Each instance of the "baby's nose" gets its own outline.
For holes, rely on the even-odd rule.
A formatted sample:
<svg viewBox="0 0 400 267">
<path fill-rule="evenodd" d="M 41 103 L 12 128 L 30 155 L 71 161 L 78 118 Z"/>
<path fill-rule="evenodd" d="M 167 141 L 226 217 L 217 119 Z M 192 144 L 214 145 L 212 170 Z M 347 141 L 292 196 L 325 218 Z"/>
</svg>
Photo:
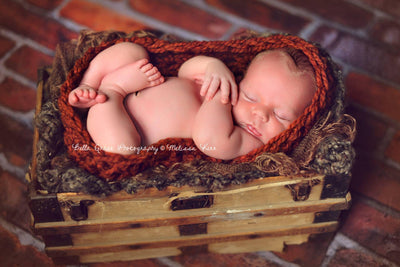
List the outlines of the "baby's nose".
<svg viewBox="0 0 400 267">
<path fill-rule="evenodd" d="M 258 108 L 259 109 L 254 109 L 253 112 L 254 116 L 258 119 L 265 123 L 268 122 L 269 118 L 268 112 L 265 110 Z"/>
</svg>

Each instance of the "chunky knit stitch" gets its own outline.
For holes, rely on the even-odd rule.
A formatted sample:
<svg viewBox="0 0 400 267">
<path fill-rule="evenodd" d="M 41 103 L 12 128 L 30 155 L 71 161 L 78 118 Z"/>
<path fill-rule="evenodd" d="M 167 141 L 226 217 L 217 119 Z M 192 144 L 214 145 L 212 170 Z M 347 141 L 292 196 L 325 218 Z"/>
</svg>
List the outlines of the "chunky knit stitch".
<svg viewBox="0 0 400 267">
<path fill-rule="evenodd" d="M 315 45 L 295 36 L 278 34 L 265 37 L 256 37 L 242 40 L 218 41 L 171 42 L 148 36 L 140 37 L 122 38 L 105 42 L 98 46 L 89 48 L 82 58 L 76 61 L 66 80 L 61 87 L 58 103 L 64 128 L 64 141 L 70 155 L 80 166 L 93 174 L 108 180 L 118 180 L 136 175 L 136 174 L 154 166 L 161 165 L 168 167 L 178 162 L 187 162 L 200 159 L 215 162 L 223 162 L 207 156 L 198 149 L 194 151 L 171 150 L 166 147 L 195 147 L 193 140 L 184 138 L 167 138 L 152 145 L 157 148 L 161 148 L 155 154 L 143 151 L 137 154 L 123 155 L 111 153 L 95 149 L 96 145 L 91 139 L 86 129 L 85 122 L 74 108 L 68 104 L 68 94 L 79 85 L 81 79 L 91 60 L 99 53 L 105 49 L 119 42 L 133 42 L 141 45 L 148 51 L 151 61 L 160 71 L 165 76 L 176 76 L 179 68 L 183 62 L 196 55 L 207 55 L 221 59 L 232 71 L 239 81 L 242 78 L 247 67 L 254 56 L 260 52 L 265 50 L 288 47 L 301 50 L 308 58 L 314 70 L 317 88 L 311 104 L 297 120 L 293 122 L 288 129 L 270 140 L 267 144 L 244 155 L 228 162 L 235 163 L 241 163 L 253 161 L 264 152 L 274 153 L 279 152 L 289 153 L 294 149 L 326 110 L 331 107 L 334 93 L 334 81 L 324 53 Z M 86 145 L 90 148 L 84 151 L 74 149 L 76 144 Z"/>
</svg>

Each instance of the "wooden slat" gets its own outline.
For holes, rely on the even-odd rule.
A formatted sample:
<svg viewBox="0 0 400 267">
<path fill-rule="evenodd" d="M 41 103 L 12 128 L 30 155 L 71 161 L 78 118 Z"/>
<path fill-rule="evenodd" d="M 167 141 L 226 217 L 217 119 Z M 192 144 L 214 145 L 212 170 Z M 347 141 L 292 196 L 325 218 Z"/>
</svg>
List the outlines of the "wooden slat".
<svg viewBox="0 0 400 267">
<path fill-rule="evenodd" d="M 181 251 L 177 248 L 172 248 L 168 247 L 168 248 L 144 249 L 134 250 L 120 251 L 104 253 L 89 254 L 80 256 L 80 263 L 94 263 L 101 262 L 99 263 L 118 261 L 130 261 L 143 259 L 164 257 L 181 255 Z"/>
<path fill-rule="evenodd" d="M 298 235 L 294 236 L 272 237 L 241 241 L 220 243 L 210 244 L 205 250 L 214 253 L 241 253 L 261 251 L 274 251 L 279 252 L 283 250 L 285 244 L 299 244 L 307 241 L 309 235 Z M 113 252 L 82 255 L 80 255 L 80 263 L 89 264 L 87 263 L 122 261 L 129 261 L 142 259 L 175 256 L 182 254 L 181 252 L 182 248 L 159 248 L 155 249 L 144 249 L 132 250 Z"/>
<path fill-rule="evenodd" d="M 208 224 L 208 234 L 212 234 L 225 232 L 236 233 L 241 232 L 245 232 L 250 230 L 256 232 L 263 231 L 267 229 L 279 229 L 283 227 L 295 227 L 309 224 L 313 223 L 314 213 L 295 213 L 288 215 L 273 216 L 261 217 L 255 217 L 247 219 L 226 221 L 221 221 L 213 222 Z"/>
<path fill-rule="evenodd" d="M 46 223 L 37 223 L 34 228 L 39 235 L 51 235 L 81 233 L 87 232 L 110 231 L 121 229 L 127 229 L 147 227 L 156 227 L 172 225 L 194 224 L 199 223 L 218 221 L 241 219 L 256 217 L 273 216 L 301 213 L 341 210 L 347 209 L 351 200 L 350 193 L 346 198 L 334 199 L 328 199 L 317 201 L 295 202 L 288 205 L 288 203 L 283 203 L 271 205 L 266 205 L 248 208 L 248 207 L 232 209 L 228 208 L 216 210 L 204 209 L 185 211 L 170 212 L 166 214 L 155 214 L 144 217 L 131 217 L 90 220 L 75 222 L 77 221 L 50 222 Z"/>
<path fill-rule="evenodd" d="M 294 227 L 284 227 L 277 229 L 272 229 L 256 232 L 251 231 L 238 233 L 225 233 L 177 237 L 172 239 L 158 239 L 155 236 L 153 240 L 139 241 L 134 242 L 132 241 L 120 244 L 108 245 L 110 244 L 102 244 L 100 240 L 98 244 L 87 246 L 83 245 L 79 246 L 72 246 L 50 247 L 46 248 L 47 254 L 52 257 L 60 257 L 78 255 L 124 251 L 134 249 L 164 248 L 169 247 L 194 246 L 223 242 L 239 241 L 244 240 L 291 235 L 316 234 L 335 231 L 337 227 L 337 222 L 329 222 L 325 223 L 311 224 Z"/>
<path fill-rule="evenodd" d="M 277 237 L 271 237 L 239 241 L 224 242 L 220 243 L 211 244 L 207 247 L 209 252 L 218 253 L 245 253 L 261 251 L 270 251 L 281 252 L 286 244 L 299 244 L 303 243 L 307 241 L 309 236 L 308 234 L 304 235 L 297 235 Z"/>
<path fill-rule="evenodd" d="M 305 213 L 301 214 L 297 214 L 265 217 L 261 218 L 260 217 L 247 219 L 235 220 L 226 220 L 217 222 L 213 222 L 205 224 L 197 224 L 185 225 L 188 231 L 183 235 L 179 230 L 183 226 L 166 226 L 146 228 L 130 229 L 73 234 L 71 235 L 75 246 L 85 245 L 89 246 L 98 244 L 99 241 L 110 245 L 121 244 L 128 242 L 152 240 L 156 237 L 159 239 L 174 239 L 180 236 L 204 235 L 226 233 L 233 233 L 231 234 L 250 231 L 257 232 L 264 231 L 268 229 L 279 229 L 283 227 L 292 227 L 310 224 L 313 222 L 314 217 L 314 213 Z M 201 231 L 195 226 L 202 225 Z"/>
<path fill-rule="evenodd" d="M 63 209 L 62 210 L 65 221 L 73 220 L 70 215 L 69 203 L 78 203 L 83 201 L 94 200 L 93 204 L 89 206 L 89 214 L 88 218 L 94 220 L 100 219 L 130 217 L 135 216 L 142 216 L 147 217 L 156 214 L 163 216 L 171 211 L 171 206 L 176 200 L 187 201 L 204 196 L 213 196 L 213 204 L 209 209 L 215 211 L 226 208 L 235 209 L 245 206 L 250 207 L 261 205 L 268 205 L 286 203 L 289 205 L 294 202 L 291 191 L 286 186 L 301 183 L 306 183 L 317 180 L 322 181 L 324 176 L 316 176 L 307 178 L 299 177 L 291 179 L 288 177 L 276 177 L 261 179 L 259 181 L 237 187 L 230 187 L 230 190 L 219 191 L 212 193 L 197 193 L 191 190 L 181 191 L 176 191 L 166 196 L 158 197 L 153 196 L 139 197 L 133 195 L 131 199 L 125 199 L 121 200 L 117 199 L 101 198 L 79 194 L 56 194 Z M 319 200 L 322 189 L 322 182 L 312 188 L 308 201 Z"/>
</svg>

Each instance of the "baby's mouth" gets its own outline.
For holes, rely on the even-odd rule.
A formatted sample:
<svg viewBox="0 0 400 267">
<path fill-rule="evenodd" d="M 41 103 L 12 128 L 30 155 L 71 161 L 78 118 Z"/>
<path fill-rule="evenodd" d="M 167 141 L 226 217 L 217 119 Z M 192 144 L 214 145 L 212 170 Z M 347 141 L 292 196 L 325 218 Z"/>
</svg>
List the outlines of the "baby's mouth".
<svg viewBox="0 0 400 267">
<path fill-rule="evenodd" d="M 245 129 L 251 134 L 256 137 L 258 138 L 262 136 L 262 134 L 253 126 L 249 124 L 247 124 Z"/>
</svg>

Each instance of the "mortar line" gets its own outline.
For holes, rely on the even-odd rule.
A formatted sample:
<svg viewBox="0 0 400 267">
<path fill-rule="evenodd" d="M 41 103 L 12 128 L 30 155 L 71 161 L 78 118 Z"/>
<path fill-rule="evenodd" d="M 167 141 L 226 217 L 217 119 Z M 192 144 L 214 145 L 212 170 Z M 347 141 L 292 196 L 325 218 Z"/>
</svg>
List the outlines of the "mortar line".
<svg viewBox="0 0 400 267">
<path fill-rule="evenodd" d="M 38 250 L 40 252 L 44 252 L 45 248 L 45 246 L 43 242 L 38 239 L 38 238 L 27 231 L 14 224 L 7 221 L 0 216 L 0 225 L 13 234 L 18 238 L 21 245 L 26 246 L 31 246 Z"/>
</svg>

